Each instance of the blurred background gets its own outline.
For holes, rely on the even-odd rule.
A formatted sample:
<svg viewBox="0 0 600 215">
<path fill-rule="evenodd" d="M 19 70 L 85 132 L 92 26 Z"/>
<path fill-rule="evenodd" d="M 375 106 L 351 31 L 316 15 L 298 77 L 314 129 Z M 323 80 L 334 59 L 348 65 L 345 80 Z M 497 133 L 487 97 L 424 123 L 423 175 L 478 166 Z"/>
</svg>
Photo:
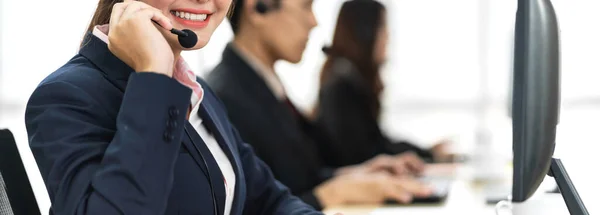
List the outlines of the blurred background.
<svg viewBox="0 0 600 215">
<path fill-rule="evenodd" d="M 384 70 L 385 94 L 382 126 L 389 135 L 397 139 L 411 139 L 426 147 L 438 138 L 449 137 L 454 141 L 456 151 L 474 153 L 478 145 L 485 144 L 491 146 L 492 155 L 501 159 L 510 159 L 512 146 L 510 104 L 514 20 L 517 1 L 498 0 L 383 0 L 389 9 L 390 29 L 389 60 Z M 15 133 L 20 150 L 42 208 L 49 206 L 44 186 L 28 146 L 24 123 L 24 108 L 31 93 L 39 82 L 77 53 L 80 41 L 97 3 L 92 0 L 67 0 L 57 1 L 35 0 L 0 0 L 0 128 L 9 128 Z M 597 134 L 600 127 L 600 15 L 600 0 L 553 0 L 561 28 L 562 58 L 562 101 L 555 156 L 562 158 L 575 184 L 593 181 L 589 176 L 590 161 L 598 154 L 600 138 Z M 342 0 L 315 0 L 313 7 L 319 24 L 313 31 L 303 59 L 299 64 L 279 63 L 276 68 L 293 102 L 304 111 L 310 111 L 317 97 L 318 77 L 325 57 L 321 50 L 322 46 L 329 44 Z M 222 49 L 233 38 L 229 24 L 224 22 L 215 33 L 208 45 L 202 50 L 184 53 L 185 59 L 200 77 L 220 62 Z M 591 200 L 591 191 L 579 190 L 583 200 Z"/>
</svg>

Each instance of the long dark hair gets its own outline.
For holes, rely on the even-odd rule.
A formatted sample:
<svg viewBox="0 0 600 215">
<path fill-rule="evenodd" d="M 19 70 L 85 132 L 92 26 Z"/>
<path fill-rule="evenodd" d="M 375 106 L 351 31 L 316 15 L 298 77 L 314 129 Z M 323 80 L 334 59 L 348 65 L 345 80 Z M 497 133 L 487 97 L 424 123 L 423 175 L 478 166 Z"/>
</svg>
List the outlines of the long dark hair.
<svg viewBox="0 0 600 215">
<path fill-rule="evenodd" d="M 328 55 L 320 75 L 320 86 L 322 87 L 332 75 L 333 72 L 331 68 L 336 58 L 342 57 L 347 59 L 354 64 L 370 90 L 372 113 L 375 117 L 379 117 L 380 108 L 381 104 L 379 96 L 383 88 L 379 75 L 380 63 L 375 61 L 375 46 L 380 27 L 385 24 L 384 14 L 385 10 L 384 5 L 374 0 L 351 0 L 343 4 L 339 14 L 334 34 L 333 41 L 330 47 L 326 47 L 322 50 Z"/>
<path fill-rule="evenodd" d="M 108 24 L 110 21 L 111 14 L 112 12 L 113 6 L 117 3 L 123 2 L 123 0 L 99 0 L 98 5 L 95 11 L 91 21 L 87 28 L 85 33 L 88 34 L 87 33 L 92 31 L 96 25 L 101 25 Z M 229 9 L 227 16 L 229 17 L 232 15 L 233 9 L 235 6 L 235 2 L 238 0 L 232 0 L 232 3 Z M 81 45 L 82 47 L 83 45 L 83 41 Z"/>
</svg>

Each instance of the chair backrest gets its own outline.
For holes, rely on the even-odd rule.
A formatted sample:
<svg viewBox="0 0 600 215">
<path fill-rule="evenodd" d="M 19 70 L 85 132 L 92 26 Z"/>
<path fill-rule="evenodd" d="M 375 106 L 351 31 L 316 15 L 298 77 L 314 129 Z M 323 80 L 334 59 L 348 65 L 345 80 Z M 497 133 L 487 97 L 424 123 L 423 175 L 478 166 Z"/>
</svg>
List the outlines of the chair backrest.
<svg viewBox="0 0 600 215">
<path fill-rule="evenodd" d="M 40 211 L 36 199 L 22 161 L 13 134 L 8 130 L 0 130 L 0 215 L 39 215 Z"/>
<path fill-rule="evenodd" d="M 1 172 L 0 174 L 0 215 L 14 215 L 11 205 L 6 192 L 6 186 L 3 179 Z"/>
</svg>

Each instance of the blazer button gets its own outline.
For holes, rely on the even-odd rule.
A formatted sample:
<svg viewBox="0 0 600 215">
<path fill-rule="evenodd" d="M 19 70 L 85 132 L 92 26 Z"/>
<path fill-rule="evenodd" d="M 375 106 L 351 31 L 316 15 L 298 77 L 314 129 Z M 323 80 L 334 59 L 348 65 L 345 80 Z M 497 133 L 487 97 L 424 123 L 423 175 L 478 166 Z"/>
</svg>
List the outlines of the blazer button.
<svg viewBox="0 0 600 215">
<path fill-rule="evenodd" d="M 174 137 L 171 133 L 167 131 L 167 132 L 164 133 L 163 137 L 166 142 L 170 142 L 174 140 Z"/>
<path fill-rule="evenodd" d="M 176 120 L 169 120 L 167 123 L 167 127 L 172 129 L 177 127 L 178 124 Z"/>
<path fill-rule="evenodd" d="M 173 107 L 172 106 L 169 110 L 169 115 L 172 117 L 178 117 L 179 114 L 179 110 L 177 108 Z"/>
</svg>

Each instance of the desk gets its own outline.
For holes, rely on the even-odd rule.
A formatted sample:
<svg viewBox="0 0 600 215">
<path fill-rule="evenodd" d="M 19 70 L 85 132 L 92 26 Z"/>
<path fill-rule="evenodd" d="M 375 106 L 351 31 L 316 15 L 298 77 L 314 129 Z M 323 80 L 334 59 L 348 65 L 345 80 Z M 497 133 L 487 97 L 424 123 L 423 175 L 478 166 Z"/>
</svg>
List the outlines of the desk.
<svg viewBox="0 0 600 215">
<path fill-rule="evenodd" d="M 461 167 L 461 173 L 457 174 L 456 180 L 453 184 L 448 197 L 443 203 L 436 205 L 400 205 L 396 206 L 384 205 L 365 205 L 343 206 L 328 208 L 324 210 L 325 214 L 330 215 L 341 213 L 344 215 L 395 215 L 399 214 L 416 215 L 447 214 L 462 214 L 485 215 L 496 215 L 495 209 L 495 205 L 485 204 L 484 184 L 475 182 L 469 173 L 471 170 L 467 167 Z M 543 199 L 543 203 L 549 213 L 544 212 L 538 214 L 550 215 L 569 214 L 560 194 L 548 194 L 544 192 L 553 185 L 552 180 L 545 180 L 535 196 Z M 584 200 L 587 205 L 592 204 L 592 200 Z"/>
</svg>

